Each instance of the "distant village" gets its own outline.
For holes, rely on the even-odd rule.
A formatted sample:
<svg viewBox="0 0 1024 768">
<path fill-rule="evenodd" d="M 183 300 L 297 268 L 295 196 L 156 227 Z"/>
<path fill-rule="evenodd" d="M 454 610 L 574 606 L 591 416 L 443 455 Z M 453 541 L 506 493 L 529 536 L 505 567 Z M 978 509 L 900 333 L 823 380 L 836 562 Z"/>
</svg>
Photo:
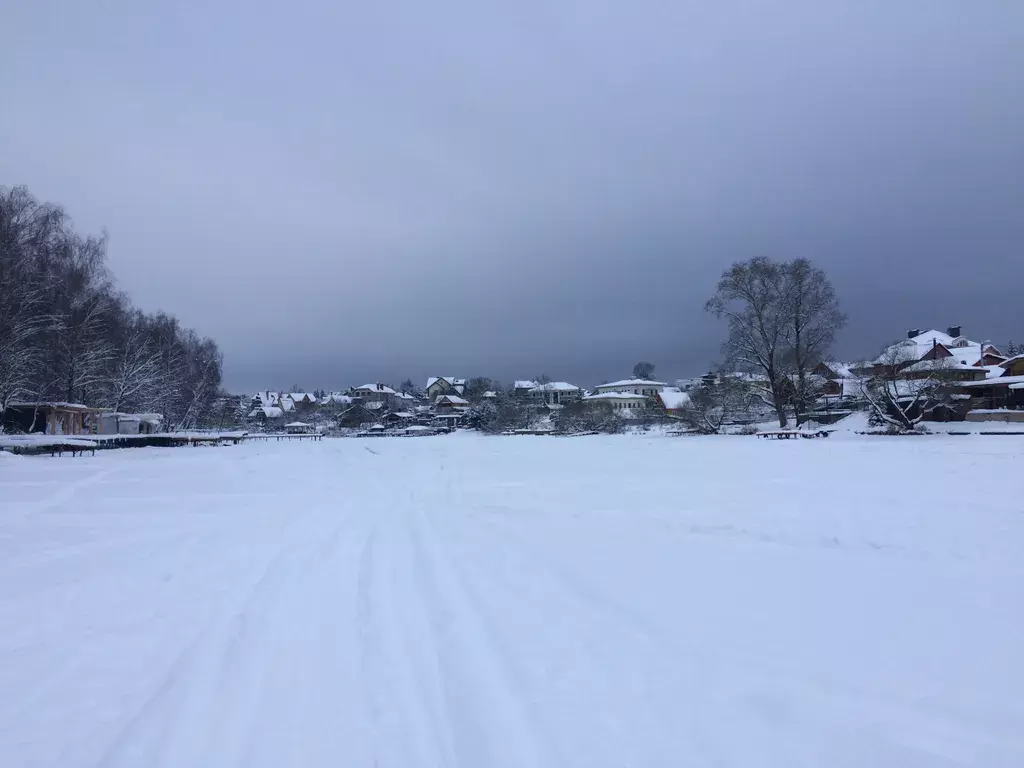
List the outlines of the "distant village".
<svg viewBox="0 0 1024 768">
<path fill-rule="evenodd" d="M 1024 430 L 1024 350 L 1011 343 L 1003 349 L 988 341 L 971 340 L 956 325 L 943 331 L 912 329 L 872 360 L 844 362 L 822 360 L 801 383 L 791 372 L 773 386 L 763 373 L 719 369 L 692 379 L 658 381 L 651 363 L 637 363 L 629 377 L 588 387 L 545 377 L 517 380 L 504 387 L 490 378 L 447 375 L 429 377 L 420 388 L 408 380 L 398 387 L 375 381 L 341 391 L 260 391 L 250 395 L 219 395 L 206 428 L 244 430 L 251 433 L 381 436 L 429 435 L 468 427 L 491 433 L 611 433 L 661 424 L 679 432 L 714 433 L 767 427 L 782 412 L 781 427 L 831 424 L 857 411 L 866 411 L 875 425 L 906 431 L 931 422 L 968 421 L 1020 422 Z M 12 402 L 3 413 L 4 432 L 61 435 L 157 435 L 173 430 L 162 414 L 117 412 L 82 404 L 51 402 Z M 801 402 L 796 393 L 808 393 Z"/>
<path fill-rule="evenodd" d="M 657 380 L 650 363 L 638 363 L 630 377 L 586 388 L 570 382 L 524 379 L 503 388 L 491 379 L 433 375 L 419 388 L 408 381 L 398 388 L 377 381 L 338 392 L 286 392 L 266 390 L 238 400 L 245 424 L 252 429 L 402 435 L 448 431 L 464 426 L 493 431 L 611 431 L 656 423 L 675 424 L 681 429 L 712 432 L 727 427 L 769 422 L 774 414 L 764 376 L 747 372 L 713 370 L 699 377 L 668 382 Z M 875 359 L 848 362 L 822 361 L 812 370 L 810 388 L 814 395 L 804 412 L 792 411 L 794 423 L 830 424 L 858 410 L 870 411 L 881 425 L 896 415 L 911 425 L 931 421 L 1019 421 L 1024 425 L 1024 353 L 1011 344 L 1003 351 L 990 342 L 968 339 L 955 325 L 943 331 L 911 329 L 901 341 L 889 346 Z"/>
</svg>

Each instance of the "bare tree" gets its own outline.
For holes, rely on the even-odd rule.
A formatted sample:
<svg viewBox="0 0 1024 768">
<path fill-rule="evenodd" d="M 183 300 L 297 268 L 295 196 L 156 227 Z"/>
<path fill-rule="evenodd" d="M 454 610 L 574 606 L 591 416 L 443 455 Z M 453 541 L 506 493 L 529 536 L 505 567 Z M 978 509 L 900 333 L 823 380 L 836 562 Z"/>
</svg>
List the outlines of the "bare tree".
<svg viewBox="0 0 1024 768">
<path fill-rule="evenodd" d="M 941 405 L 948 405 L 953 401 L 956 387 L 954 381 L 955 365 L 947 359 L 923 361 L 908 366 L 904 350 L 898 345 L 891 345 L 879 358 L 872 374 L 862 383 L 861 390 L 875 420 L 901 432 L 914 430 L 929 411 Z"/>
<path fill-rule="evenodd" d="M 634 379 L 649 380 L 654 376 L 655 364 L 648 362 L 637 362 L 633 368 L 633 375 Z"/>
<path fill-rule="evenodd" d="M 811 372 L 816 365 L 826 358 L 838 332 L 846 323 L 833 288 L 825 273 L 803 258 L 781 263 L 759 256 L 746 262 L 736 263 L 722 275 L 714 296 L 706 303 L 706 309 L 729 323 L 729 336 L 723 347 L 727 366 L 759 375 L 763 384 L 755 387 L 764 402 L 774 409 L 781 428 L 787 425 L 786 407 L 792 403 L 798 424 L 803 421 L 817 395 Z"/>
<path fill-rule="evenodd" d="M 475 377 L 469 379 L 466 384 L 464 392 L 464 396 L 469 399 L 476 399 L 482 397 L 485 392 L 496 392 L 501 389 L 500 382 L 487 377 Z"/>
<path fill-rule="evenodd" d="M 721 372 L 713 380 L 709 377 L 705 377 L 700 384 L 688 391 L 690 399 L 683 410 L 682 420 L 693 429 L 703 434 L 719 434 L 725 426 L 734 422 L 740 415 L 748 411 L 750 399 L 754 396 L 749 382 L 728 372 Z"/>
<path fill-rule="evenodd" d="M 827 357 L 837 333 L 846 323 L 846 317 L 840 310 L 835 292 L 824 271 L 815 267 L 806 259 L 800 258 L 783 265 L 785 280 L 785 300 L 783 309 L 789 320 L 789 335 L 788 342 L 795 379 L 793 395 L 797 424 L 806 419 L 810 406 L 820 393 L 821 388 L 810 375 L 814 367 Z"/>
<path fill-rule="evenodd" d="M 140 410 L 147 409 L 162 384 L 161 379 L 166 373 L 161 366 L 162 356 L 153 336 L 151 327 L 143 313 L 122 306 L 119 321 L 112 368 L 110 373 L 107 405 L 113 412 L 132 407 Z"/>
<path fill-rule="evenodd" d="M 722 348 L 728 366 L 761 374 L 761 382 L 752 384 L 754 391 L 775 411 L 781 428 L 787 427 L 787 389 L 790 385 L 786 375 L 787 338 L 790 328 L 787 288 L 787 270 L 781 265 L 762 256 L 746 262 L 737 262 L 724 272 L 717 286 L 715 294 L 705 305 L 705 309 L 719 318 L 725 317 L 728 322 L 728 337 Z"/>
<path fill-rule="evenodd" d="M 221 357 L 215 343 L 180 327 L 176 319 L 162 313 L 150 317 L 132 308 L 126 297 L 116 294 L 106 266 L 106 237 L 84 237 L 75 233 L 61 208 L 37 202 L 24 187 L 0 188 L 0 411 L 14 400 L 56 400 L 79 401 L 120 409 L 131 407 L 168 414 L 184 424 L 197 424 L 208 418 L 220 383 Z"/>
<path fill-rule="evenodd" d="M 608 402 L 595 402 L 575 401 L 566 405 L 560 410 L 556 412 L 555 418 L 557 431 L 567 434 L 575 434 L 591 432 L 599 432 L 611 434 L 621 433 L 627 425 L 626 420 L 622 418 Z"/>
<path fill-rule="evenodd" d="M 65 217 L 63 211 L 56 206 L 41 204 L 32 197 L 24 186 L 8 189 L 0 188 L 0 412 L 6 409 L 10 402 L 29 398 L 37 393 L 44 348 L 42 336 L 48 324 L 48 293 L 49 282 L 45 267 L 62 240 Z"/>
<path fill-rule="evenodd" d="M 106 238 L 83 238 L 69 232 L 52 288 L 48 332 L 51 342 L 48 362 L 49 380 L 46 388 L 54 399 L 69 401 L 85 400 L 98 393 L 113 353 L 110 335 L 110 324 L 114 303 L 109 277 L 105 266 Z"/>
</svg>

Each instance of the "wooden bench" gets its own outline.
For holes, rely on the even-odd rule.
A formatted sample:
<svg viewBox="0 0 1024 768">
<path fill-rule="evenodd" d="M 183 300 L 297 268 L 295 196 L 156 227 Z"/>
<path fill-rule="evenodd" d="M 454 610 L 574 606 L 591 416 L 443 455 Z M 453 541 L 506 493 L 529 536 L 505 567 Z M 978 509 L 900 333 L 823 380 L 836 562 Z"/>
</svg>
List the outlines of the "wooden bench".
<svg viewBox="0 0 1024 768">
<path fill-rule="evenodd" d="M 800 437 L 808 439 L 821 438 L 826 438 L 832 433 L 828 430 L 805 431 L 799 430 L 774 430 L 776 431 L 762 432 L 755 433 L 758 438 L 774 439 L 786 439 Z"/>
</svg>

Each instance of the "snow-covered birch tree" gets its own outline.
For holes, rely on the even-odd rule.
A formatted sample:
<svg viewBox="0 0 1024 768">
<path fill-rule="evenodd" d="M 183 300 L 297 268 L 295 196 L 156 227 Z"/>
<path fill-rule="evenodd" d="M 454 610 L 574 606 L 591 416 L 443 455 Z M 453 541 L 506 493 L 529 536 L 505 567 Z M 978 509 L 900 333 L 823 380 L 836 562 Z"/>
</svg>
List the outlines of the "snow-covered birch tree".
<svg viewBox="0 0 1024 768">
<path fill-rule="evenodd" d="M 160 387 L 165 373 L 161 365 L 161 354 L 153 337 L 151 325 L 143 313 L 123 307 L 118 316 L 118 333 L 114 343 L 113 365 L 109 377 L 106 405 L 115 412 L 130 408 L 141 411 L 148 411 Z"/>
<path fill-rule="evenodd" d="M 24 187 L 0 188 L 0 414 L 14 401 L 79 401 L 116 410 L 134 409 L 165 414 L 193 427 L 208 418 L 220 384 L 222 357 L 215 343 L 181 327 L 176 318 L 165 314 L 147 315 L 132 307 L 127 298 L 116 293 L 106 265 L 107 237 L 84 237 L 76 233 L 61 208 L 37 201 Z"/>
</svg>

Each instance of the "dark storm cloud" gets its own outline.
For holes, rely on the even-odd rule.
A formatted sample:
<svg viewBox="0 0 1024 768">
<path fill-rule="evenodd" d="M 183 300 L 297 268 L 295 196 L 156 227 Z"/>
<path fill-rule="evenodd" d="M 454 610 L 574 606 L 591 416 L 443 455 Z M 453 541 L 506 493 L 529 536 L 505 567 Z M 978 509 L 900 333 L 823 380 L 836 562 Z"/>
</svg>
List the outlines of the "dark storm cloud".
<svg viewBox="0 0 1024 768">
<path fill-rule="evenodd" d="M 837 351 L 846 357 L 868 354 L 909 326 L 965 325 L 966 332 L 999 340 L 1024 335 L 1018 299 L 1024 273 L 1024 87 L 1024 5 L 1009 0 L 969 3 L 937 0 L 848 2 L 456 3 L 219 2 L 207 5 L 64 1 L 6 9 L 0 65 L 9 82 L 0 129 L 0 184 L 27 183 L 38 196 L 64 203 L 82 228 L 111 231 L 111 264 L 121 284 L 145 309 L 166 308 L 218 340 L 226 354 L 226 382 L 237 389 L 291 385 L 333 387 L 447 372 L 509 379 L 543 372 L 587 384 L 626 373 L 637 358 L 656 360 L 662 375 L 698 373 L 715 355 L 722 329 L 701 311 L 718 275 L 731 261 L 758 255 L 811 258 L 830 272 L 852 320 Z"/>
</svg>

